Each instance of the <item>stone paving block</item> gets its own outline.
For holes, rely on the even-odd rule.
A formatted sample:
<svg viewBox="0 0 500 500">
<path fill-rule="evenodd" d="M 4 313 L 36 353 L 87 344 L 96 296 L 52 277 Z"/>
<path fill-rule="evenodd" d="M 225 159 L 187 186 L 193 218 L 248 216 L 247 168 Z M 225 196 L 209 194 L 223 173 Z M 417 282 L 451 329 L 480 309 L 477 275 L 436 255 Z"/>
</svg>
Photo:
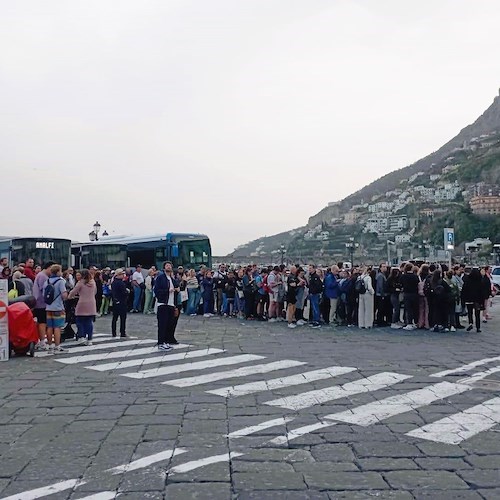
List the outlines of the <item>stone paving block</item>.
<svg viewBox="0 0 500 500">
<path fill-rule="evenodd" d="M 317 471 L 319 472 L 310 472 L 304 473 L 304 479 L 309 489 L 328 490 L 338 490 L 342 491 L 347 490 L 381 490 L 389 488 L 381 475 L 375 472 L 334 472 L 328 473 Z"/>
<path fill-rule="evenodd" d="M 327 473 L 344 471 L 349 472 L 358 472 L 359 468 L 355 464 L 351 462 L 334 462 L 323 461 L 319 462 L 299 462 L 292 464 L 295 471 L 303 473 L 310 473 L 323 472 Z"/>
<path fill-rule="evenodd" d="M 294 468 L 291 464 L 284 462 L 255 462 L 239 460 L 236 458 L 232 460 L 232 472 L 250 472 L 254 473 L 263 472 L 275 473 L 278 474 L 282 472 L 294 472 Z"/>
<path fill-rule="evenodd" d="M 316 446 L 312 446 L 310 451 L 312 455 L 316 461 L 326 461 L 335 462 L 333 461 L 346 462 L 353 461 L 355 457 L 351 448 L 351 447 L 346 444 L 321 444 Z"/>
<path fill-rule="evenodd" d="M 478 494 L 479 494 L 486 500 L 498 500 L 500 497 L 500 488 L 495 488 L 493 489 L 481 489 L 477 490 Z"/>
<path fill-rule="evenodd" d="M 384 473 L 384 477 L 391 487 L 395 489 L 411 490 L 418 489 L 436 490 L 469 489 L 468 485 L 455 473 L 447 471 L 396 471 Z"/>
<path fill-rule="evenodd" d="M 417 442 L 416 445 L 421 451 L 423 455 L 434 457 L 442 457 L 446 458 L 453 457 L 463 457 L 467 455 L 465 451 L 458 446 L 432 442 Z"/>
<path fill-rule="evenodd" d="M 226 420 L 205 420 L 201 421 L 195 420 L 191 420 L 185 419 L 182 424 L 182 434 L 191 433 L 191 432 L 200 433 L 212 433 L 223 434 L 228 432 L 228 429 Z"/>
<path fill-rule="evenodd" d="M 231 479 L 229 463 L 225 462 L 208 465 L 185 473 L 168 474 L 168 483 L 174 483 L 179 482 L 184 483 L 189 482 L 193 483 L 212 482 L 223 482 L 230 483 Z"/>
<path fill-rule="evenodd" d="M 179 426 L 175 425 L 149 425 L 146 427 L 146 431 L 142 439 L 146 441 L 157 440 L 168 440 L 175 439 L 179 432 Z"/>
<path fill-rule="evenodd" d="M 19 474 L 29 463 L 32 457 L 26 457 L 17 459 L 13 458 L 9 459 L 2 458 L 0 460 L 0 478 L 5 478 L 9 479 L 13 476 Z"/>
<path fill-rule="evenodd" d="M 161 491 L 141 491 L 139 497 L 137 492 L 133 492 L 129 493 L 128 492 L 120 493 L 118 497 L 121 500 L 162 500 L 168 497 L 164 497 L 164 493 Z"/>
<path fill-rule="evenodd" d="M 126 492 L 138 492 L 153 491 L 163 491 L 165 486 L 166 476 L 165 472 L 157 469 L 153 471 L 145 469 L 141 469 L 135 471 L 127 472 L 122 475 L 122 481 L 120 482 L 119 491 Z"/>
<path fill-rule="evenodd" d="M 125 416 L 140 415 L 152 415 L 154 414 L 156 409 L 156 405 L 150 404 L 149 405 L 145 404 L 142 405 L 138 404 L 137 404 L 129 406 L 125 411 L 124 414 Z"/>
<path fill-rule="evenodd" d="M 268 448 L 266 449 L 256 449 L 241 457 L 238 457 L 238 460 L 251 461 L 257 461 L 264 462 L 268 461 L 273 462 L 286 462 L 290 463 L 301 462 L 316 462 L 309 451 L 303 450 L 292 450 L 272 448 Z"/>
<path fill-rule="evenodd" d="M 420 468 L 413 459 L 405 458 L 383 458 L 368 458 L 358 459 L 357 462 L 362 471 L 382 471 L 405 470 L 415 470 Z"/>
<path fill-rule="evenodd" d="M 215 483 L 205 482 L 197 484 L 183 483 L 168 483 L 165 490 L 165 500 L 232 500 L 231 485 L 228 483 Z"/>
<path fill-rule="evenodd" d="M 469 455 L 465 459 L 472 467 L 482 469 L 496 469 L 500 470 L 500 455 L 484 455 L 486 456 Z"/>
<path fill-rule="evenodd" d="M 443 458 L 423 457 L 421 458 L 416 458 L 415 461 L 421 469 L 428 470 L 449 470 L 451 471 L 467 469 L 471 469 L 471 465 L 465 461 L 461 458 Z"/>
<path fill-rule="evenodd" d="M 459 471 L 458 473 L 461 478 L 469 485 L 474 488 L 500 488 L 500 472 L 497 470 L 489 470 L 474 469 L 476 470 L 464 471 Z"/>
<path fill-rule="evenodd" d="M 329 491 L 328 494 L 330 500 L 371 500 L 375 499 L 380 500 L 414 500 L 414 496 L 410 492 L 385 490 L 371 490 L 369 491 L 355 491 L 341 492 Z"/>
<path fill-rule="evenodd" d="M 312 491 L 275 491 L 240 492 L 238 495 L 238 500 L 328 500 L 328 494 L 324 492 Z"/>
<path fill-rule="evenodd" d="M 481 500 L 483 497 L 479 493 L 474 491 L 458 490 L 440 491 L 437 495 L 435 490 L 431 491 L 419 490 L 413 490 L 412 493 L 416 500 L 435 500 L 437 497 L 440 500 Z"/>
<path fill-rule="evenodd" d="M 295 472 L 282 472 L 278 475 L 271 473 L 260 472 L 258 473 L 244 472 L 232 473 L 232 481 L 234 485 L 234 489 L 238 492 L 242 490 L 303 490 L 307 489 L 306 485 L 303 480 L 302 475 Z"/>
<path fill-rule="evenodd" d="M 418 448 L 413 445 L 401 442 L 393 443 L 371 441 L 373 442 L 357 443 L 352 444 L 355 455 L 360 458 L 371 457 L 406 457 L 410 458 L 422 456 L 422 452 Z"/>
</svg>

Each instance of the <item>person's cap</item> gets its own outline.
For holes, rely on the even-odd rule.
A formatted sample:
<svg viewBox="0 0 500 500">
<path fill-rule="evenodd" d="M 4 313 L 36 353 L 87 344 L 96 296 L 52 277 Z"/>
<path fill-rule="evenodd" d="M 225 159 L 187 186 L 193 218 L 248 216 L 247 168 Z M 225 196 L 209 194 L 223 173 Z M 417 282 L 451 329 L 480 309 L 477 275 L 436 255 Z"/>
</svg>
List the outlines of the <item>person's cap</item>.
<svg viewBox="0 0 500 500">
<path fill-rule="evenodd" d="M 109 268 L 111 267 L 107 267 L 103 270 L 108 271 L 112 270 Z"/>
<path fill-rule="evenodd" d="M 122 274 L 126 273 L 125 272 L 123 268 L 119 268 L 115 270 L 115 275 Z"/>
</svg>

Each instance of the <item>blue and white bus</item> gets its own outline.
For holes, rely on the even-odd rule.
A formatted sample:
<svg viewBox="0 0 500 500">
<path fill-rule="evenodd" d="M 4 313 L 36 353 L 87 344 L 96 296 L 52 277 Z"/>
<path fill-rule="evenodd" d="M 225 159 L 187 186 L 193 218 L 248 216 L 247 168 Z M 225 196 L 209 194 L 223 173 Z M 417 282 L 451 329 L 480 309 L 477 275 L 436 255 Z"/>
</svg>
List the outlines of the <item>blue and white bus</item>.
<svg viewBox="0 0 500 500">
<path fill-rule="evenodd" d="M 186 268 L 198 268 L 202 265 L 212 268 L 212 256 L 210 240 L 207 235 L 190 233 L 168 233 L 163 235 L 143 236 L 135 236 L 105 237 L 97 241 L 82 243 L 73 243 L 72 250 L 75 268 L 86 268 L 94 265 L 100 269 L 108 266 L 112 268 L 123 267 L 134 267 L 139 263 L 145 268 L 153 266 L 161 270 L 164 260 L 170 260 L 174 267 L 182 266 Z"/>
<path fill-rule="evenodd" d="M 47 262 L 52 261 L 62 265 L 63 269 L 67 268 L 70 264 L 71 248 L 71 240 L 58 238 L 34 237 L 0 237 L 0 258 L 7 257 L 11 266 L 23 263 L 29 258 L 33 258 L 35 265 L 42 265 Z"/>
</svg>

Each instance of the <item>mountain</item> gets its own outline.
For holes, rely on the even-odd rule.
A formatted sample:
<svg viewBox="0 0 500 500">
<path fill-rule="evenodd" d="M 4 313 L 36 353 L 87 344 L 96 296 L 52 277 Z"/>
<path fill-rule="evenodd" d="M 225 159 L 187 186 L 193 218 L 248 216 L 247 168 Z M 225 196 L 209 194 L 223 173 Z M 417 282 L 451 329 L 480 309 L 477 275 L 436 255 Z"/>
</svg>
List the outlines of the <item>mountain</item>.
<svg viewBox="0 0 500 500">
<path fill-rule="evenodd" d="M 387 174 L 337 203 L 332 203 L 310 218 L 306 226 L 275 235 L 263 237 L 236 248 L 229 258 L 255 258 L 276 262 L 276 256 L 283 253 L 283 246 L 294 259 L 343 256 L 347 239 L 355 237 L 360 242 L 361 256 L 377 258 L 385 247 L 387 238 L 399 239 L 403 243 L 410 245 L 418 240 L 433 240 L 437 246 L 442 238 L 442 223 L 462 227 L 456 234 L 458 242 L 466 241 L 477 229 L 500 241 L 500 226 L 497 235 L 496 223 L 484 217 L 472 214 L 469 205 L 469 198 L 475 194 L 500 194 L 500 94 L 485 112 L 473 123 L 465 127 L 453 138 L 436 151 L 408 166 Z M 387 219 L 387 228 L 376 226 L 381 217 Z M 421 213 L 432 214 L 430 222 Z M 397 228 L 395 221 L 398 216 L 401 223 Z"/>
</svg>

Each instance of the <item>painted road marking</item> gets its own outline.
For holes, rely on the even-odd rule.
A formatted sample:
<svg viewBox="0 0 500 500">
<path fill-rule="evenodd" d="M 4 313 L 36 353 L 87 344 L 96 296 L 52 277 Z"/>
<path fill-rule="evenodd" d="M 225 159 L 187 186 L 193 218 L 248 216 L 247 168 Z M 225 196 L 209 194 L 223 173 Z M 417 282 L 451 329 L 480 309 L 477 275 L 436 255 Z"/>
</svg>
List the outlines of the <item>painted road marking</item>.
<svg viewBox="0 0 500 500">
<path fill-rule="evenodd" d="M 183 473 L 191 471 L 211 464 L 223 462 L 228 462 L 232 459 L 243 455 L 242 453 L 232 452 L 224 454 L 212 456 L 197 460 L 192 461 L 170 468 L 167 472 L 168 474 Z"/>
<path fill-rule="evenodd" d="M 454 369 L 450 369 L 446 370 L 430 375 L 432 377 L 443 377 L 448 375 L 455 374 L 463 373 L 469 371 L 474 368 L 496 361 L 500 361 L 500 356 L 496 356 L 498 357 L 487 358 L 469 363 Z"/>
<path fill-rule="evenodd" d="M 330 427 L 342 422 L 350 423 L 366 427 L 380 422 L 393 416 L 408 412 L 442 399 L 471 390 L 472 386 L 442 382 L 400 395 L 393 396 L 344 411 L 323 416 L 322 422 L 291 430 L 285 435 L 273 439 L 268 442 L 275 445 L 281 445 L 308 433 L 317 430 Z"/>
<path fill-rule="evenodd" d="M 411 378 L 411 376 L 390 372 L 383 372 L 369 377 L 350 382 L 340 386 L 336 386 L 310 391 L 265 402 L 264 404 L 284 408 L 295 411 L 334 400 L 343 398 L 360 393 L 370 392 L 385 388 L 404 380 Z"/>
<path fill-rule="evenodd" d="M 290 422 L 294 420 L 294 417 L 281 417 L 274 419 L 270 420 L 251 426 L 246 427 L 239 430 L 234 431 L 228 434 L 227 433 L 227 437 L 235 439 L 253 434 L 266 429 L 285 424 Z"/>
<path fill-rule="evenodd" d="M 311 382 L 330 378 L 357 370 L 356 368 L 350 367 L 333 366 L 327 368 L 311 371 L 289 376 L 249 383 L 212 390 L 205 392 L 226 397 L 233 397 L 242 396 L 254 393 L 273 390 L 291 386 L 299 385 Z"/>
<path fill-rule="evenodd" d="M 1 500 L 33 500 L 57 493 L 83 485 L 86 482 L 82 482 L 78 479 L 69 479 L 71 480 L 62 481 L 48 486 L 35 489 L 27 491 L 6 497 Z"/>
<path fill-rule="evenodd" d="M 97 345 L 88 346 L 74 347 L 68 350 L 68 354 L 71 354 L 83 352 L 84 353 L 111 348 L 126 347 L 136 345 L 156 344 L 158 340 L 150 339 L 145 339 L 141 340 L 112 341 L 105 343 L 104 342 Z"/>
<path fill-rule="evenodd" d="M 60 362 L 66 364 L 73 364 L 97 361 L 101 361 L 126 357 L 138 356 L 141 355 L 155 353 L 164 353 L 164 351 L 159 351 L 155 345 L 154 347 L 149 347 L 133 349 L 122 351 L 113 351 L 102 353 L 82 355 L 71 357 L 66 357 L 62 359 L 56 359 Z M 180 349 L 191 347 L 187 344 L 180 344 L 175 346 L 175 348 Z"/>
<path fill-rule="evenodd" d="M 188 371 L 217 367 L 227 365 L 237 364 L 256 360 L 260 359 L 264 359 L 264 356 L 245 354 L 247 355 L 241 355 L 200 362 L 188 363 L 165 367 L 161 367 L 153 369 L 127 373 L 120 375 L 126 377 L 140 379 L 155 377 Z"/>
<path fill-rule="evenodd" d="M 489 429 L 500 423 L 500 397 L 497 397 L 453 415 L 441 419 L 435 422 L 416 429 L 406 433 L 406 435 L 432 441 L 456 445 L 467 439 L 468 439 L 481 432 Z"/>
<path fill-rule="evenodd" d="M 136 470 L 144 468 L 161 461 L 168 460 L 173 457 L 187 452 L 187 450 L 182 448 L 177 448 L 175 449 L 170 449 L 148 456 L 142 458 L 134 461 L 127 464 L 122 465 L 109 469 L 108 468 L 108 472 L 112 472 L 112 474 L 117 474 Z"/>
<path fill-rule="evenodd" d="M 478 372 L 468 377 L 459 380 L 455 383 L 472 384 L 483 379 L 492 374 L 500 372 L 500 366 L 499 366 L 488 369 L 482 372 Z"/>
<path fill-rule="evenodd" d="M 106 363 L 90 366 L 85 366 L 85 368 L 98 371 L 107 371 L 151 364 L 168 362 L 207 356 L 224 352 L 226 350 L 211 348 L 176 354 L 165 354 L 165 351 L 159 351 L 157 347 L 154 348 L 148 352 L 160 353 L 160 356 L 152 356 L 145 358 Z M 174 347 L 179 347 L 179 345 Z"/>
<path fill-rule="evenodd" d="M 117 498 L 115 497 L 120 494 L 115 491 L 103 491 L 89 496 L 81 497 L 77 500 L 111 500 Z"/>
<path fill-rule="evenodd" d="M 222 372 L 217 372 L 204 375 L 190 377 L 162 382 L 162 384 L 178 387 L 188 387 L 230 378 L 242 377 L 259 373 L 266 373 L 274 371 L 303 365 L 307 363 L 294 360 L 282 360 L 265 364 L 255 365 Z"/>
</svg>

